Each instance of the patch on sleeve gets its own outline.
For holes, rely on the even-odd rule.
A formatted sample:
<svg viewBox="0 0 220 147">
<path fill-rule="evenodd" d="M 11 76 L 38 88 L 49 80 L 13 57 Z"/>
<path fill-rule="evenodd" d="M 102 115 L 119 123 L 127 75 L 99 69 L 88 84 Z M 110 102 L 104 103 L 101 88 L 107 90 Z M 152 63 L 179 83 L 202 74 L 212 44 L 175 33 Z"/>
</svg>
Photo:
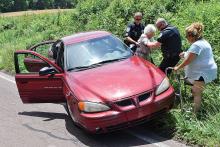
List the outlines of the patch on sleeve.
<svg viewBox="0 0 220 147">
<path fill-rule="evenodd" d="M 126 32 L 130 32 L 131 28 L 130 30 L 130 27 L 127 27 Z"/>
</svg>

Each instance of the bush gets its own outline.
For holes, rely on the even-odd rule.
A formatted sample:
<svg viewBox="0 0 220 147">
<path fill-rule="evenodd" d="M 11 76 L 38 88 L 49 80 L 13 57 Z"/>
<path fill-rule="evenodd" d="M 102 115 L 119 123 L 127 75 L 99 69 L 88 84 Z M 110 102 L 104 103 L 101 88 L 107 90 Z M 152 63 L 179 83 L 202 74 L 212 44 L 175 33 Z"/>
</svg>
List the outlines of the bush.
<svg viewBox="0 0 220 147">
<path fill-rule="evenodd" d="M 0 18 L 0 67 L 10 71 L 14 71 L 13 58 L 13 52 L 18 49 L 24 49 L 29 46 L 44 40 L 55 39 L 78 32 L 92 30 L 106 30 L 111 32 L 121 38 L 123 38 L 124 30 L 129 22 L 133 21 L 133 16 L 134 12 L 139 11 L 143 12 L 144 16 L 144 20 L 145 24 L 152 23 L 159 17 L 163 17 L 169 21 L 172 25 L 177 26 L 181 33 L 183 48 L 185 51 L 189 46 L 185 38 L 185 28 L 193 22 L 201 21 L 205 26 L 204 38 L 209 41 L 213 48 L 214 56 L 219 68 L 220 66 L 220 53 L 219 49 L 220 45 L 220 26 L 219 28 L 220 20 L 220 2 L 217 0 L 198 0 L 160 0 L 156 1 L 152 0 L 108 0 L 104 1 L 100 0 L 80 0 L 75 11 L 55 14 L 39 15 L 26 16 L 11 18 Z M 172 110 L 168 118 L 161 121 L 166 124 L 166 127 L 174 127 L 176 131 L 176 136 L 195 144 L 210 146 L 220 146 L 220 136 L 219 129 L 220 123 L 220 90 L 219 81 L 208 85 L 207 86 L 203 96 L 202 109 L 199 117 L 195 117 L 192 113 L 188 112 L 180 113 L 179 109 L 175 110 Z M 161 56 L 159 50 L 153 53 L 153 59 L 157 65 L 161 60 Z M 192 104 L 188 99 L 184 103 L 184 107 L 190 108 Z"/>
<path fill-rule="evenodd" d="M 61 8 L 72 8 L 77 4 L 77 0 L 1 0 L 0 3 L 0 12 L 7 12 L 24 11 L 30 9 L 38 10 L 43 9 Z"/>
</svg>

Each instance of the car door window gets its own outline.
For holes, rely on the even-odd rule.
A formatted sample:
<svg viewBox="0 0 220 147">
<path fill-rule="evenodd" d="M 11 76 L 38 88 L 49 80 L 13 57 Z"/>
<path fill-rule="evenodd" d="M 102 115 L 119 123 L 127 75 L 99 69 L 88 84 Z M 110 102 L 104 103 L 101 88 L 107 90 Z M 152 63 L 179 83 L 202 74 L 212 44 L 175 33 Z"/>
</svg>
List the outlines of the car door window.
<svg viewBox="0 0 220 147">
<path fill-rule="evenodd" d="M 54 47 L 55 49 L 57 42 L 53 41 L 46 41 L 41 43 L 40 43 L 33 46 L 28 49 L 29 50 L 34 51 L 51 60 L 54 60 L 53 56 L 53 52 L 52 51 Z"/>
<path fill-rule="evenodd" d="M 44 67 L 51 67 L 50 65 L 38 57 L 34 55 L 26 53 L 24 54 L 17 54 L 16 58 L 18 66 L 17 64 L 17 67 L 16 72 L 22 74 L 29 73 L 38 74 L 41 68 L 42 69 Z"/>
</svg>

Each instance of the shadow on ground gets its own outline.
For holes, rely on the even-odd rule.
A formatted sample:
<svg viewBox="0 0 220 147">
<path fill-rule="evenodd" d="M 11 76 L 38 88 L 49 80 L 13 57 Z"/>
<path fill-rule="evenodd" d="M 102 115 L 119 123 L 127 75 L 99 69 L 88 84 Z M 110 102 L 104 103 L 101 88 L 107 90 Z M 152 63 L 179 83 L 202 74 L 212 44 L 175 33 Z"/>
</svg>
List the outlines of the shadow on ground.
<svg viewBox="0 0 220 147">
<path fill-rule="evenodd" d="M 144 124 L 130 128 L 125 129 L 115 132 L 104 134 L 95 135 L 93 134 L 89 134 L 82 129 L 73 124 L 73 123 L 69 116 L 65 113 L 53 113 L 34 111 L 30 111 L 32 112 L 20 112 L 17 114 L 22 115 L 35 117 L 46 118 L 42 121 L 52 121 L 58 119 L 64 119 L 67 131 L 72 135 L 72 138 L 66 137 L 69 139 L 63 138 L 61 138 L 50 132 L 47 132 L 43 130 L 39 130 L 34 128 L 29 125 L 31 124 L 24 124 L 24 126 L 34 131 L 36 131 L 48 134 L 51 137 L 58 139 L 74 141 L 74 142 L 77 141 L 73 138 L 76 138 L 82 143 L 87 146 L 95 147 L 100 146 L 109 146 L 113 147 L 128 146 L 137 146 L 150 144 L 139 137 L 133 135 L 139 133 L 142 137 L 152 137 L 152 133 L 163 137 L 158 137 L 154 143 L 161 142 L 173 138 L 175 131 L 175 120 L 173 116 L 169 113 L 161 117 L 159 117 Z M 169 119 L 169 121 L 165 121 L 163 120 Z M 169 122 L 169 124 L 165 123 Z"/>
</svg>

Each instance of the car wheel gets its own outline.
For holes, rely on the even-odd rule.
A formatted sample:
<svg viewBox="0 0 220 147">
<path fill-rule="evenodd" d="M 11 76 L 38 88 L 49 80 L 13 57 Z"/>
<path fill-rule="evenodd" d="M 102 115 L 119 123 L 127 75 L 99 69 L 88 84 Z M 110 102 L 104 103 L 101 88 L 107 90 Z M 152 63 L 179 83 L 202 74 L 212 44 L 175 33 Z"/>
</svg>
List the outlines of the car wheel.
<svg viewBox="0 0 220 147">
<path fill-rule="evenodd" d="M 69 103 L 67 101 L 66 103 L 66 108 L 65 108 L 72 121 L 76 124 L 76 120 L 71 109 L 71 107 Z"/>
<path fill-rule="evenodd" d="M 73 114 L 70 108 L 70 104 L 69 106 L 68 102 L 67 102 L 63 105 L 68 114 L 68 115 L 73 123 L 74 126 L 78 128 L 83 128 L 76 120 L 76 119 Z"/>
</svg>

